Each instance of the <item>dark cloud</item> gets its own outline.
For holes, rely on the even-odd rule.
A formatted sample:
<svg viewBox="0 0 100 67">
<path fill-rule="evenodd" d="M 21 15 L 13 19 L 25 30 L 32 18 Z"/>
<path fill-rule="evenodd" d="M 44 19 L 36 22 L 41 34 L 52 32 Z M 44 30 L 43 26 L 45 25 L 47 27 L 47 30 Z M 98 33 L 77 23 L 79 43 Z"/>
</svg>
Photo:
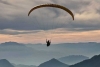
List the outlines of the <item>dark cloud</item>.
<svg viewBox="0 0 100 67">
<path fill-rule="evenodd" d="M 19 30 L 15 30 L 7 29 L 3 29 L 5 30 L 0 30 L 0 34 L 1 34 L 14 35 L 22 34 L 35 33 L 40 32 L 39 30 L 35 30 L 31 31 L 33 30 L 29 31 L 25 31 L 21 30 L 23 31 Z"/>
<path fill-rule="evenodd" d="M 0 0 L 0 3 L 2 3 L 6 5 L 12 5 L 8 2 L 3 0 Z"/>
<path fill-rule="evenodd" d="M 86 0 L 88 1 L 84 0 L 80 1 L 81 0 L 69 0 L 71 1 L 63 0 L 64 1 L 56 0 L 51 0 L 55 3 L 57 3 L 67 7 L 68 8 L 74 11 L 79 12 L 81 8 L 83 8 L 89 5 L 90 3 L 90 1 Z"/>
</svg>

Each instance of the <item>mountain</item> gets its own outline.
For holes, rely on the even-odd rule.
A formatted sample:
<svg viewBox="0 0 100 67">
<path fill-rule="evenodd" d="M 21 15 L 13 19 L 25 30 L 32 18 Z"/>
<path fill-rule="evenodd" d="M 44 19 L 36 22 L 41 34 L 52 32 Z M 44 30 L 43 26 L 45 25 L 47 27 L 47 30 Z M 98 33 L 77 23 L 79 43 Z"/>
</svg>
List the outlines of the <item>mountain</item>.
<svg viewBox="0 0 100 67">
<path fill-rule="evenodd" d="M 96 55 L 91 58 L 87 60 L 85 60 L 81 62 L 70 66 L 71 67 L 100 67 L 100 55 Z"/>
<path fill-rule="evenodd" d="M 5 59 L 1 59 L 0 62 L 0 67 L 14 67 L 10 62 Z"/>
<path fill-rule="evenodd" d="M 6 43 L 1 43 L 0 46 L 0 58 L 4 58 L 9 60 L 11 62 L 18 64 L 24 64 L 24 63 L 28 65 L 31 63 L 31 66 L 34 62 L 32 61 L 34 60 L 33 57 L 35 54 L 37 56 L 38 51 L 33 49 L 33 48 L 25 46 L 25 45 L 20 43 L 14 42 L 4 42 Z M 35 56 L 35 58 L 36 58 L 36 57 Z M 23 59 L 24 59 L 24 60 L 23 61 Z M 25 62 L 25 60 L 26 60 L 26 61 Z M 27 61 L 28 61 L 28 62 L 27 63 Z"/>
<path fill-rule="evenodd" d="M 9 50 L 10 53 L 16 51 L 20 51 L 29 49 L 31 48 L 27 47 L 23 44 L 15 42 L 4 42 L 6 43 L 1 43 L 0 46 L 0 51 L 7 51 L 8 52 Z"/>
<path fill-rule="evenodd" d="M 58 60 L 62 62 L 70 65 L 80 62 L 84 60 L 88 59 L 90 58 L 82 55 L 69 55 L 71 56 L 67 56 L 59 58 Z"/>
<path fill-rule="evenodd" d="M 14 42 L 3 42 L 5 43 L 1 43 L 0 46 L 25 46 L 25 45 L 20 43 Z"/>
<path fill-rule="evenodd" d="M 39 65 L 38 67 L 68 67 L 68 65 L 61 62 L 54 58 L 50 60 Z"/>
<path fill-rule="evenodd" d="M 1 60 L 3 58 L 7 59 L 11 62 L 18 64 L 20 64 L 33 65 L 33 64 L 38 66 L 40 64 L 51 59 L 52 58 L 58 58 L 70 55 L 84 55 L 90 57 L 91 57 L 100 53 L 100 43 L 94 43 L 96 42 L 92 43 L 94 42 L 86 43 L 66 43 L 56 44 L 52 44 L 48 49 L 46 45 L 47 44 L 27 44 L 12 42 L 4 42 L 6 43 L 1 43 L 0 46 L 0 56 Z M 34 61 L 35 60 L 37 61 Z"/>
<path fill-rule="evenodd" d="M 29 65 L 17 64 L 19 65 L 12 63 L 14 66 L 15 67 L 38 67 L 34 65 Z"/>
<path fill-rule="evenodd" d="M 80 43 L 59 43 L 59 44 L 53 44 L 49 48 L 46 48 L 46 45 L 45 44 L 43 44 L 42 45 L 41 44 L 40 45 L 39 44 L 38 45 L 36 44 L 36 45 L 35 44 L 34 45 L 31 44 L 31 45 L 25 45 L 29 47 L 40 50 L 40 51 L 43 50 L 43 51 L 47 51 L 48 50 L 49 53 L 51 50 L 53 53 L 54 51 L 59 52 L 60 55 L 59 55 L 61 58 L 62 56 L 68 56 L 68 55 L 85 55 L 85 56 L 91 57 L 100 53 L 100 43 L 96 43 L 96 42 L 84 42 L 84 43 L 82 43 L 80 42 Z M 57 57 L 53 57 L 53 58 L 57 58 Z M 60 53 L 62 53 L 61 55 Z M 58 58 L 59 58 L 59 57 Z"/>
</svg>

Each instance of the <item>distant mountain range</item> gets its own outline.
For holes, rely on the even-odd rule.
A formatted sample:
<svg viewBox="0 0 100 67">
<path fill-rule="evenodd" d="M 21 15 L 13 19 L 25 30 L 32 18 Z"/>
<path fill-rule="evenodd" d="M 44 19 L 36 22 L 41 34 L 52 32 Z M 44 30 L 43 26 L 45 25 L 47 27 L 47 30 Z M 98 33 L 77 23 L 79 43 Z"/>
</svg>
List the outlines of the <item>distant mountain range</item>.
<svg viewBox="0 0 100 67">
<path fill-rule="evenodd" d="M 84 60 L 88 59 L 90 58 L 82 55 L 69 55 L 71 56 L 67 56 L 59 58 L 58 60 L 62 62 L 70 65 L 75 64 Z"/>
<path fill-rule="evenodd" d="M 4 59 L 1 59 L 0 62 L 0 67 L 38 67 L 34 65 L 29 65 L 17 64 L 19 65 L 12 63 L 11 64 L 8 60 Z"/>
<path fill-rule="evenodd" d="M 24 44 L 15 42 L 4 42 L 6 43 L 1 43 L 0 46 L 26 46 Z"/>
<path fill-rule="evenodd" d="M 91 58 L 87 60 L 85 60 L 76 64 L 69 66 L 70 67 L 100 67 L 100 55 L 96 55 Z"/>
<path fill-rule="evenodd" d="M 72 65 L 69 65 L 61 62 L 54 58 L 50 60 L 40 64 L 38 67 L 100 67 L 100 55 L 96 55 L 91 58 L 80 62 Z M 38 66 L 30 65 L 25 65 L 21 64 L 17 65 L 15 64 L 11 64 L 8 60 L 4 59 L 1 59 L 0 62 L 0 67 L 36 67 Z"/>
<path fill-rule="evenodd" d="M 29 52 L 33 50 L 33 48 L 28 47 L 23 44 L 15 42 L 4 42 L 6 43 L 1 43 L 0 46 L 0 51 L 3 51 L 1 53 L 5 52 L 5 55 L 8 53 L 12 55 L 19 53 L 18 54 L 18 55 L 25 52 L 21 52 L 23 51 L 28 51 L 26 52 L 30 51 Z M 3 55 L 2 53 L 1 55 Z"/>
<path fill-rule="evenodd" d="M 68 67 L 69 65 L 63 63 L 54 58 L 50 60 L 43 63 L 38 66 L 39 67 Z"/>
<path fill-rule="evenodd" d="M 71 66 L 65 64 L 61 62 L 56 59 L 54 59 L 54 58 L 50 60 L 39 65 L 38 67 L 100 67 L 100 55 L 96 55 L 91 58 L 80 62 L 73 65 L 69 65 Z"/>
<path fill-rule="evenodd" d="M 28 65 L 20 64 L 16 64 L 12 63 L 14 67 L 38 67 L 34 65 Z"/>
<path fill-rule="evenodd" d="M 12 62 L 17 64 L 21 64 L 32 65 L 32 64 L 37 65 L 37 66 L 43 62 L 47 61 L 53 58 L 57 58 L 55 59 L 62 57 L 60 58 L 65 57 L 69 55 L 81 55 L 89 57 L 91 57 L 95 55 L 100 54 L 100 43 L 91 42 L 85 43 L 67 43 L 55 44 L 51 44 L 51 46 L 47 48 L 46 44 L 26 44 L 14 42 L 4 42 L 6 43 L 1 43 L 0 46 L 0 57 L 1 59 L 4 58 Z M 76 60 L 78 61 L 73 60 L 72 62 L 71 60 L 67 62 L 65 60 L 64 63 L 65 63 L 69 65 L 79 62 L 81 62 L 81 60 L 80 61 Z M 84 60 L 87 58 L 85 58 L 81 59 Z M 36 59 L 37 61 L 37 62 L 35 61 Z M 63 62 L 63 60 L 61 61 Z"/>
<path fill-rule="evenodd" d="M 5 59 L 1 59 L 0 62 L 0 67 L 14 67 L 9 61 Z"/>
</svg>

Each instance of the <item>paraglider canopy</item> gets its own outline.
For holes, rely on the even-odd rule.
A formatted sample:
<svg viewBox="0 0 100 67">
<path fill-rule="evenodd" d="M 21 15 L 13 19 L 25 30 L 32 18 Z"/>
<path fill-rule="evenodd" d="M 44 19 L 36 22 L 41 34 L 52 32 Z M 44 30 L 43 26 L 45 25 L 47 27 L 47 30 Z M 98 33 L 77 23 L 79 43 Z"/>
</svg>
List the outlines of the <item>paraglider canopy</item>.
<svg viewBox="0 0 100 67">
<path fill-rule="evenodd" d="M 67 8 L 63 6 L 56 4 L 42 4 L 44 5 L 39 5 L 35 7 L 34 7 L 29 11 L 28 16 L 29 16 L 32 11 L 39 8 L 46 7 L 53 7 L 62 9 L 69 13 L 72 17 L 73 21 L 74 20 L 74 16 L 72 12 Z"/>
</svg>

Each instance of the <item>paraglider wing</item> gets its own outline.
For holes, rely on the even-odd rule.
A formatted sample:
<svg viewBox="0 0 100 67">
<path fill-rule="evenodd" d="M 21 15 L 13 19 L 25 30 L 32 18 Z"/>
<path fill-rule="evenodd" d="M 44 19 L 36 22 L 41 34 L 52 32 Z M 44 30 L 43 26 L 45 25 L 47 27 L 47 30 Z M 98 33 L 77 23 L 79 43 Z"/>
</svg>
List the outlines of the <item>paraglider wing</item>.
<svg viewBox="0 0 100 67">
<path fill-rule="evenodd" d="M 39 8 L 44 7 L 53 7 L 62 9 L 69 13 L 72 17 L 74 21 L 74 16 L 72 12 L 67 8 L 63 6 L 55 4 L 42 4 L 44 5 L 40 5 L 33 8 L 29 11 L 28 16 L 29 16 L 32 11 Z"/>
</svg>

